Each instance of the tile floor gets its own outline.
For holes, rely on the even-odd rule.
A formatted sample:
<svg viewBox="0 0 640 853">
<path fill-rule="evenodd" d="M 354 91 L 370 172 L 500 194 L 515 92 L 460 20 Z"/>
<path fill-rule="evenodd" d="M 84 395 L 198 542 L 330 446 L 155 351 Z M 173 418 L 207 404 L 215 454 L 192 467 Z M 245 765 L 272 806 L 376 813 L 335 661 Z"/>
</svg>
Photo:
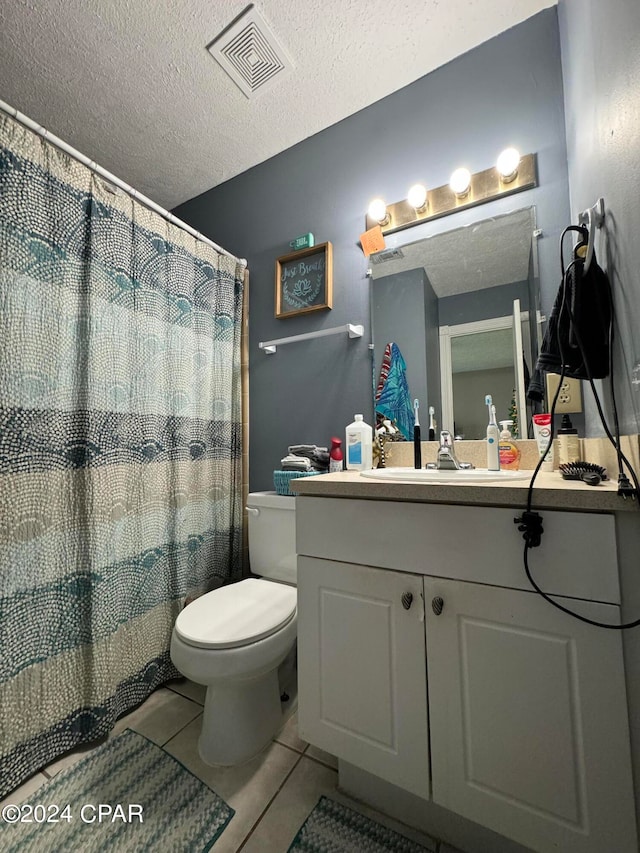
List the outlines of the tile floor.
<svg viewBox="0 0 640 853">
<path fill-rule="evenodd" d="M 452 849 L 351 800 L 337 791 L 337 763 L 334 757 L 300 740 L 297 730 L 297 716 L 295 711 L 268 747 L 258 756 L 244 765 L 232 768 L 212 767 L 204 764 L 198 756 L 197 747 L 205 688 L 184 680 L 176 680 L 155 691 L 141 706 L 119 720 L 110 738 L 130 727 L 160 745 L 221 796 L 235 811 L 235 815 L 215 844 L 214 853 L 285 853 L 300 827 L 321 796 L 325 794 L 398 831 L 436 853 L 457 853 Z M 61 770 L 72 764 L 100 744 L 94 744 L 73 750 L 30 779 L 0 804 L 20 802 L 35 793 L 39 787 Z"/>
</svg>

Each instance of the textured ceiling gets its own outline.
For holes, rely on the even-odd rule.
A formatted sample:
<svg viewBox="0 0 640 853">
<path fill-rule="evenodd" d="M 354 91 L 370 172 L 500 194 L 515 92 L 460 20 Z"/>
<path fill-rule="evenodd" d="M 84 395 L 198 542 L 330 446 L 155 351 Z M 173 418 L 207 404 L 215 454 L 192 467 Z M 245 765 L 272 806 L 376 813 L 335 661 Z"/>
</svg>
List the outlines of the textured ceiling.
<svg viewBox="0 0 640 853">
<path fill-rule="evenodd" d="M 251 100 L 244 95 L 206 50 L 206 46 L 249 5 L 243 0 L 6 0 L 0 4 L 0 98 L 42 125 L 163 206 L 172 207 L 236 175 L 414 81 L 430 71 L 556 2 L 551 0 L 309 0 L 258 0 L 256 4 L 293 60 L 294 71 Z"/>
<path fill-rule="evenodd" d="M 371 274 L 377 279 L 404 271 L 423 267 L 436 295 L 440 298 L 528 280 L 534 221 L 532 208 L 523 208 L 510 213 L 481 220 L 462 228 L 458 228 L 400 246 L 402 257 L 392 257 L 388 260 L 377 263 L 374 255 Z M 386 251 L 378 254 L 384 258 Z"/>
</svg>

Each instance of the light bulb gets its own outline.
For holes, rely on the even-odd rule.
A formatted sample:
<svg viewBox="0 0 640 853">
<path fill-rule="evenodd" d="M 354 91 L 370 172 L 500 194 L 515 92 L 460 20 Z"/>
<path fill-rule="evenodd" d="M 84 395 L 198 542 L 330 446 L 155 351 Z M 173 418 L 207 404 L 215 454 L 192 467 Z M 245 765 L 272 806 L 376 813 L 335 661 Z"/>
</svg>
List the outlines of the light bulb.
<svg viewBox="0 0 640 853">
<path fill-rule="evenodd" d="M 459 168 L 454 171 L 450 179 L 450 189 L 459 197 L 464 197 L 469 191 L 471 180 L 471 175 L 468 169 L 464 168 Z"/>
<path fill-rule="evenodd" d="M 502 151 L 497 160 L 497 169 L 503 182 L 507 183 L 512 181 L 516 178 L 518 171 L 518 167 L 520 160 L 520 154 L 515 148 L 511 147 Z"/>
<path fill-rule="evenodd" d="M 415 184 L 409 189 L 407 197 L 409 205 L 417 211 L 421 211 L 425 208 L 427 199 L 427 190 L 422 184 Z"/>
<path fill-rule="evenodd" d="M 370 218 L 383 225 L 388 220 L 386 206 L 384 200 L 380 198 L 372 200 L 368 209 L 368 214 Z"/>
</svg>

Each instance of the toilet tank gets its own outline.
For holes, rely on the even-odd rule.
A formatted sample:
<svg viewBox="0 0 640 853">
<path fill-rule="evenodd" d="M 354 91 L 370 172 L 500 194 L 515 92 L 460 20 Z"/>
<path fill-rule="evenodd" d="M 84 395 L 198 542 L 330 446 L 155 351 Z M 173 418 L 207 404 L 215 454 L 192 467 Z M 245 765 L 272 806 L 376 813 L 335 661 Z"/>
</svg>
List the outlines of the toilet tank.
<svg viewBox="0 0 640 853">
<path fill-rule="evenodd" d="M 250 564 L 252 574 L 262 577 L 293 584 L 297 584 L 297 572 L 295 534 L 295 497 L 279 495 L 275 492 L 249 492 L 247 503 L 248 519 L 248 533 Z"/>
</svg>

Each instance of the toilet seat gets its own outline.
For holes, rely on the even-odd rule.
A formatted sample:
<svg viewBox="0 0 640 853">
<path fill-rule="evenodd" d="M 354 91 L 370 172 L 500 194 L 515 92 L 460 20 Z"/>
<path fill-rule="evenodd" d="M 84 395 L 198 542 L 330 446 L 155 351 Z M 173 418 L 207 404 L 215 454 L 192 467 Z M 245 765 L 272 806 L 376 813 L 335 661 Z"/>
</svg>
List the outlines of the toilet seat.
<svg viewBox="0 0 640 853">
<path fill-rule="evenodd" d="M 263 579 L 250 578 L 219 588 L 203 595 L 187 606 L 179 615 L 175 623 L 175 631 L 179 638 L 188 645 L 208 649 L 236 648 L 254 643 L 275 633 L 289 622 L 296 614 L 297 592 L 295 588 Z"/>
</svg>

